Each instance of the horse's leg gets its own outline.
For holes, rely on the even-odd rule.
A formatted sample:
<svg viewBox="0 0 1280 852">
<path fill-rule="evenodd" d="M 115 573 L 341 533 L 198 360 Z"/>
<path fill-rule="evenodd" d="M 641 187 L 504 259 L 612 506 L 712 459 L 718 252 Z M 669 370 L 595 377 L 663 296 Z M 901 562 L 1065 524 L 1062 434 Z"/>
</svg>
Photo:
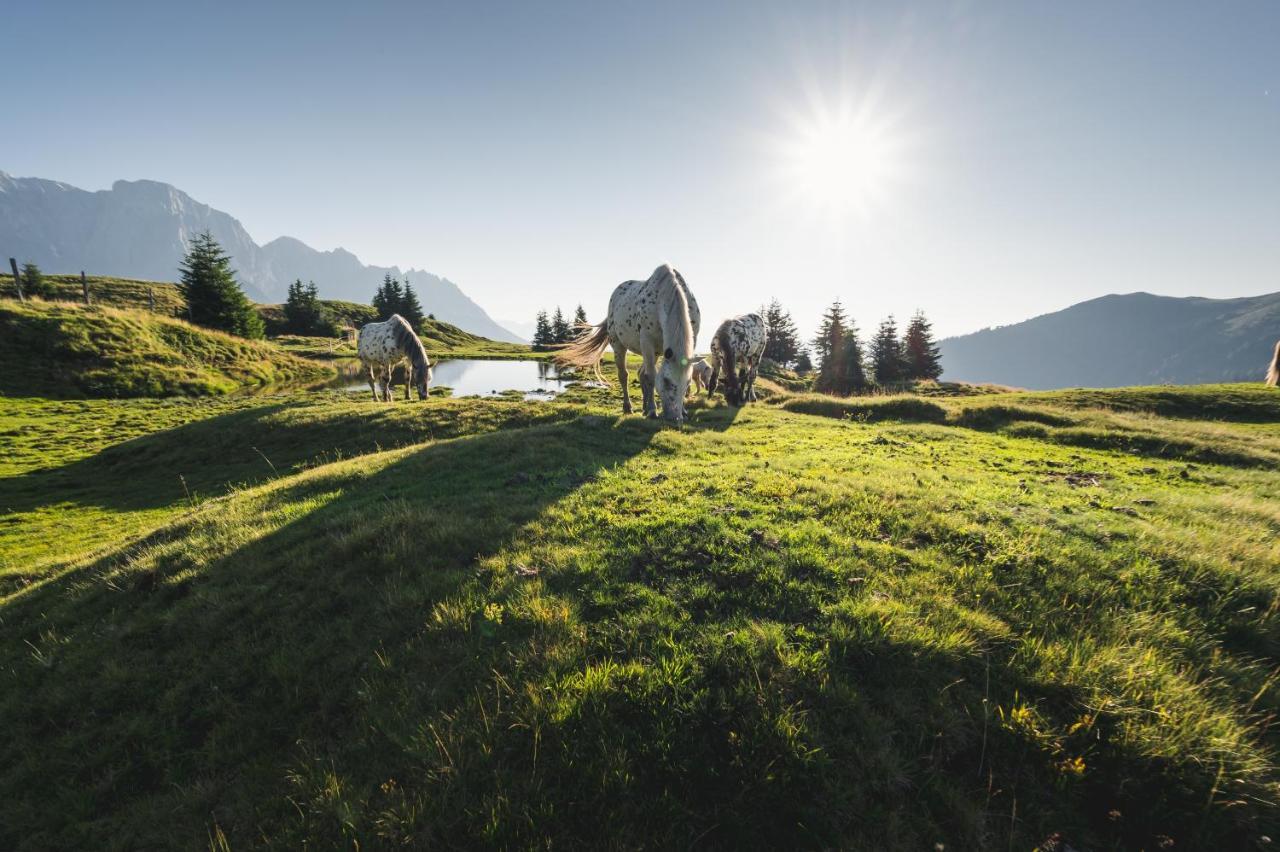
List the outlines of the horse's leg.
<svg viewBox="0 0 1280 852">
<path fill-rule="evenodd" d="M 380 401 L 375 380 L 375 372 L 373 364 L 366 364 L 366 368 L 368 376 L 369 384 L 375 402 Z"/>
<path fill-rule="evenodd" d="M 629 394 L 628 377 L 628 372 L 626 364 L 627 349 L 618 343 L 613 343 L 615 361 L 621 394 L 624 414 L 632 414 L 633 408 Z"/>
<path fill-rule="evenodd" d="M 748 391 L 747 396 L 749 402 L 756 402 L 756 397 L 754 385 L 758 371 L 758 360 L 753 359 L 750 363 L 750 367 L 748 373 Z"/>
<path fill-rule="evenodd" d="M 405 367 L 405 378 L 404 397 L 406 402 L 410 400 L 410 389 L 412 382 L 412 362 L 406 362 Z"/>
<path fill-rule="evenodd" d="M 646 417 L 654 418 L 658 416 L 655 394 L 656 370 L 656 354 L 650 350 L 642 353 L 643 359 L 640 375 L 640 380 L 643 398 L 643 410 Z"/>
<path fill-rule="evenodd" d="M 390 365 L 387 365 L 382 368 L 380 379 L 380 383 L 382 391 L 382 401 L 387 402 L 392 402 L 391 371 Z"/>
</svg>

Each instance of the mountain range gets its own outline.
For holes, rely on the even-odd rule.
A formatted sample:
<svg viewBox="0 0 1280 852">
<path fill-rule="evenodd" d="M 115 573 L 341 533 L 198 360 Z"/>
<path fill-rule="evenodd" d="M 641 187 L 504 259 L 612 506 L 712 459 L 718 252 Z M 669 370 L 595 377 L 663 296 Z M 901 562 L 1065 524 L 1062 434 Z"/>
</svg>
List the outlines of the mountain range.
<svg viewBox="0 0 1280 852">
<path fill-rule="evenodd" d="M 74 273 L 83 270 L 92 274 L 166 281 L 175 280 L 190 237 L 208 229 L 226 251 L 248 296 L 258 302 L 282 302 L 293 279 L 316 282 L 323 297 L 367 303 L 386 274 L 411 281 L 426 311 L 473 334 L 511 343 L 525 340 L 497 322 L 450 280 L 421 270 L 366 265 L 343 248 L 322 252 L 288 236 L 258 246 L 237 219 L 196 200 L 169 184 L 148 180 L 116 181 L 109 190 L 87 191 L 64 183 L 38 178 L 16 178 L 0 171 L 0 255 L 34 262 L 49 273 Z"/>
<path fill-rule="evenodd" d="M 1169 383 L 1181 384 L 1261 380 L 1280 334 L 1280 293 L 1240 298 L 1167 297 L 1141 292 L 1097 298 L 1021 322 L 940 341 L 945 380 L 995 383 L 1032 389 L 1075 387 L 1108 387 Z"/>
</svg>

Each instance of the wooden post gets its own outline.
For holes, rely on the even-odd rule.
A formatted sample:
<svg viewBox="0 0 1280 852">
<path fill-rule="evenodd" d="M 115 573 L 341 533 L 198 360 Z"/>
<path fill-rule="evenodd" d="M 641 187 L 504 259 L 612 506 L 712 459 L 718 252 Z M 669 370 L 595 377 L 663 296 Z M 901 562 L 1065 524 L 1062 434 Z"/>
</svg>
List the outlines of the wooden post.
<svg viewBox="0 0 1280 852">
<path fill-rule="evenodd" d="M 148 290 L 148 294 L 149 310 L 154 313 L 155 307 L 154 293 L 153 288 L 149 287 Z"/>
<path fill-rule="evenodd" d="M 85 304 L 87 305 L 91 304 L 89 289 L 85 273 L 82 269 L 80 276 L 84 300 Z"/>
<path fill-rule="evenodd" d="M 10 262 L 11 268 L 13 272 L 14 280 L 18 298 L 20 302 L 24 302 L 25 298 L 17 264 L 15 258 L 11 257 Z"/>
</svg>

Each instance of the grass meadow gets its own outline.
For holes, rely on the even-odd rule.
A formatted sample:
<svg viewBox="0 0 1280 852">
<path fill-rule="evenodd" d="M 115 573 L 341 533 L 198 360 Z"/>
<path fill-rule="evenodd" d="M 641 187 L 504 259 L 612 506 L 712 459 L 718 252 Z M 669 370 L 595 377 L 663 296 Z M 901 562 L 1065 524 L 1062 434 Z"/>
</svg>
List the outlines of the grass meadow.
<svg viewBox="0 0 1280 852">
<path fill-rule="evenodd" d="M 780 391 L 744 410 L 698 401 L 683 432 L 619 414 L 612 390 L 579 387 L 553 402 L 460 398 L 382 405 L 329 392 L 196 399 L 0 400 L 0 658 L 0 847 L 16 849 L 438 847 L 1029 848 L 1057 839 L 1076 848 L 1261 848 L 1277 823 L 1276 711 L 1280 566 L 1280 393 L 1244 386 L 835 400 Z"/>
</svg>

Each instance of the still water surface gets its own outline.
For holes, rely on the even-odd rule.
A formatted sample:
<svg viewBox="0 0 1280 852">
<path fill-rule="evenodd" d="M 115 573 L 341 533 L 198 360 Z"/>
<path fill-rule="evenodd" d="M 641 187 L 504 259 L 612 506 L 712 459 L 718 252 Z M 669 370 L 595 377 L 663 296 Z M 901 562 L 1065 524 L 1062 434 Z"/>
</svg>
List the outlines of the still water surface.
<svg viewBox="0 0 1280 852">
<path fill-rule="evenodd" d="M 433 364 L 432 386 L 446 386 L 452 389 L 454 396 L 489 396 L 512 390 L 523 392 L 528 399 L 547 398 L 561 391 L 573 378 L 567 375 L 562 379 L 556 366 L 544 361 L 512 360 L 450 359 Z M 370 393 L 367 376 L 357 361 L 339 366 L 339 376 L 332 385 L 350 392 Z M 397 371 L 396 382 L 403 382 L 403 372 Z M 403 385 L 398 383 L 396 392 L 403 395 Z"/>
</svg>

